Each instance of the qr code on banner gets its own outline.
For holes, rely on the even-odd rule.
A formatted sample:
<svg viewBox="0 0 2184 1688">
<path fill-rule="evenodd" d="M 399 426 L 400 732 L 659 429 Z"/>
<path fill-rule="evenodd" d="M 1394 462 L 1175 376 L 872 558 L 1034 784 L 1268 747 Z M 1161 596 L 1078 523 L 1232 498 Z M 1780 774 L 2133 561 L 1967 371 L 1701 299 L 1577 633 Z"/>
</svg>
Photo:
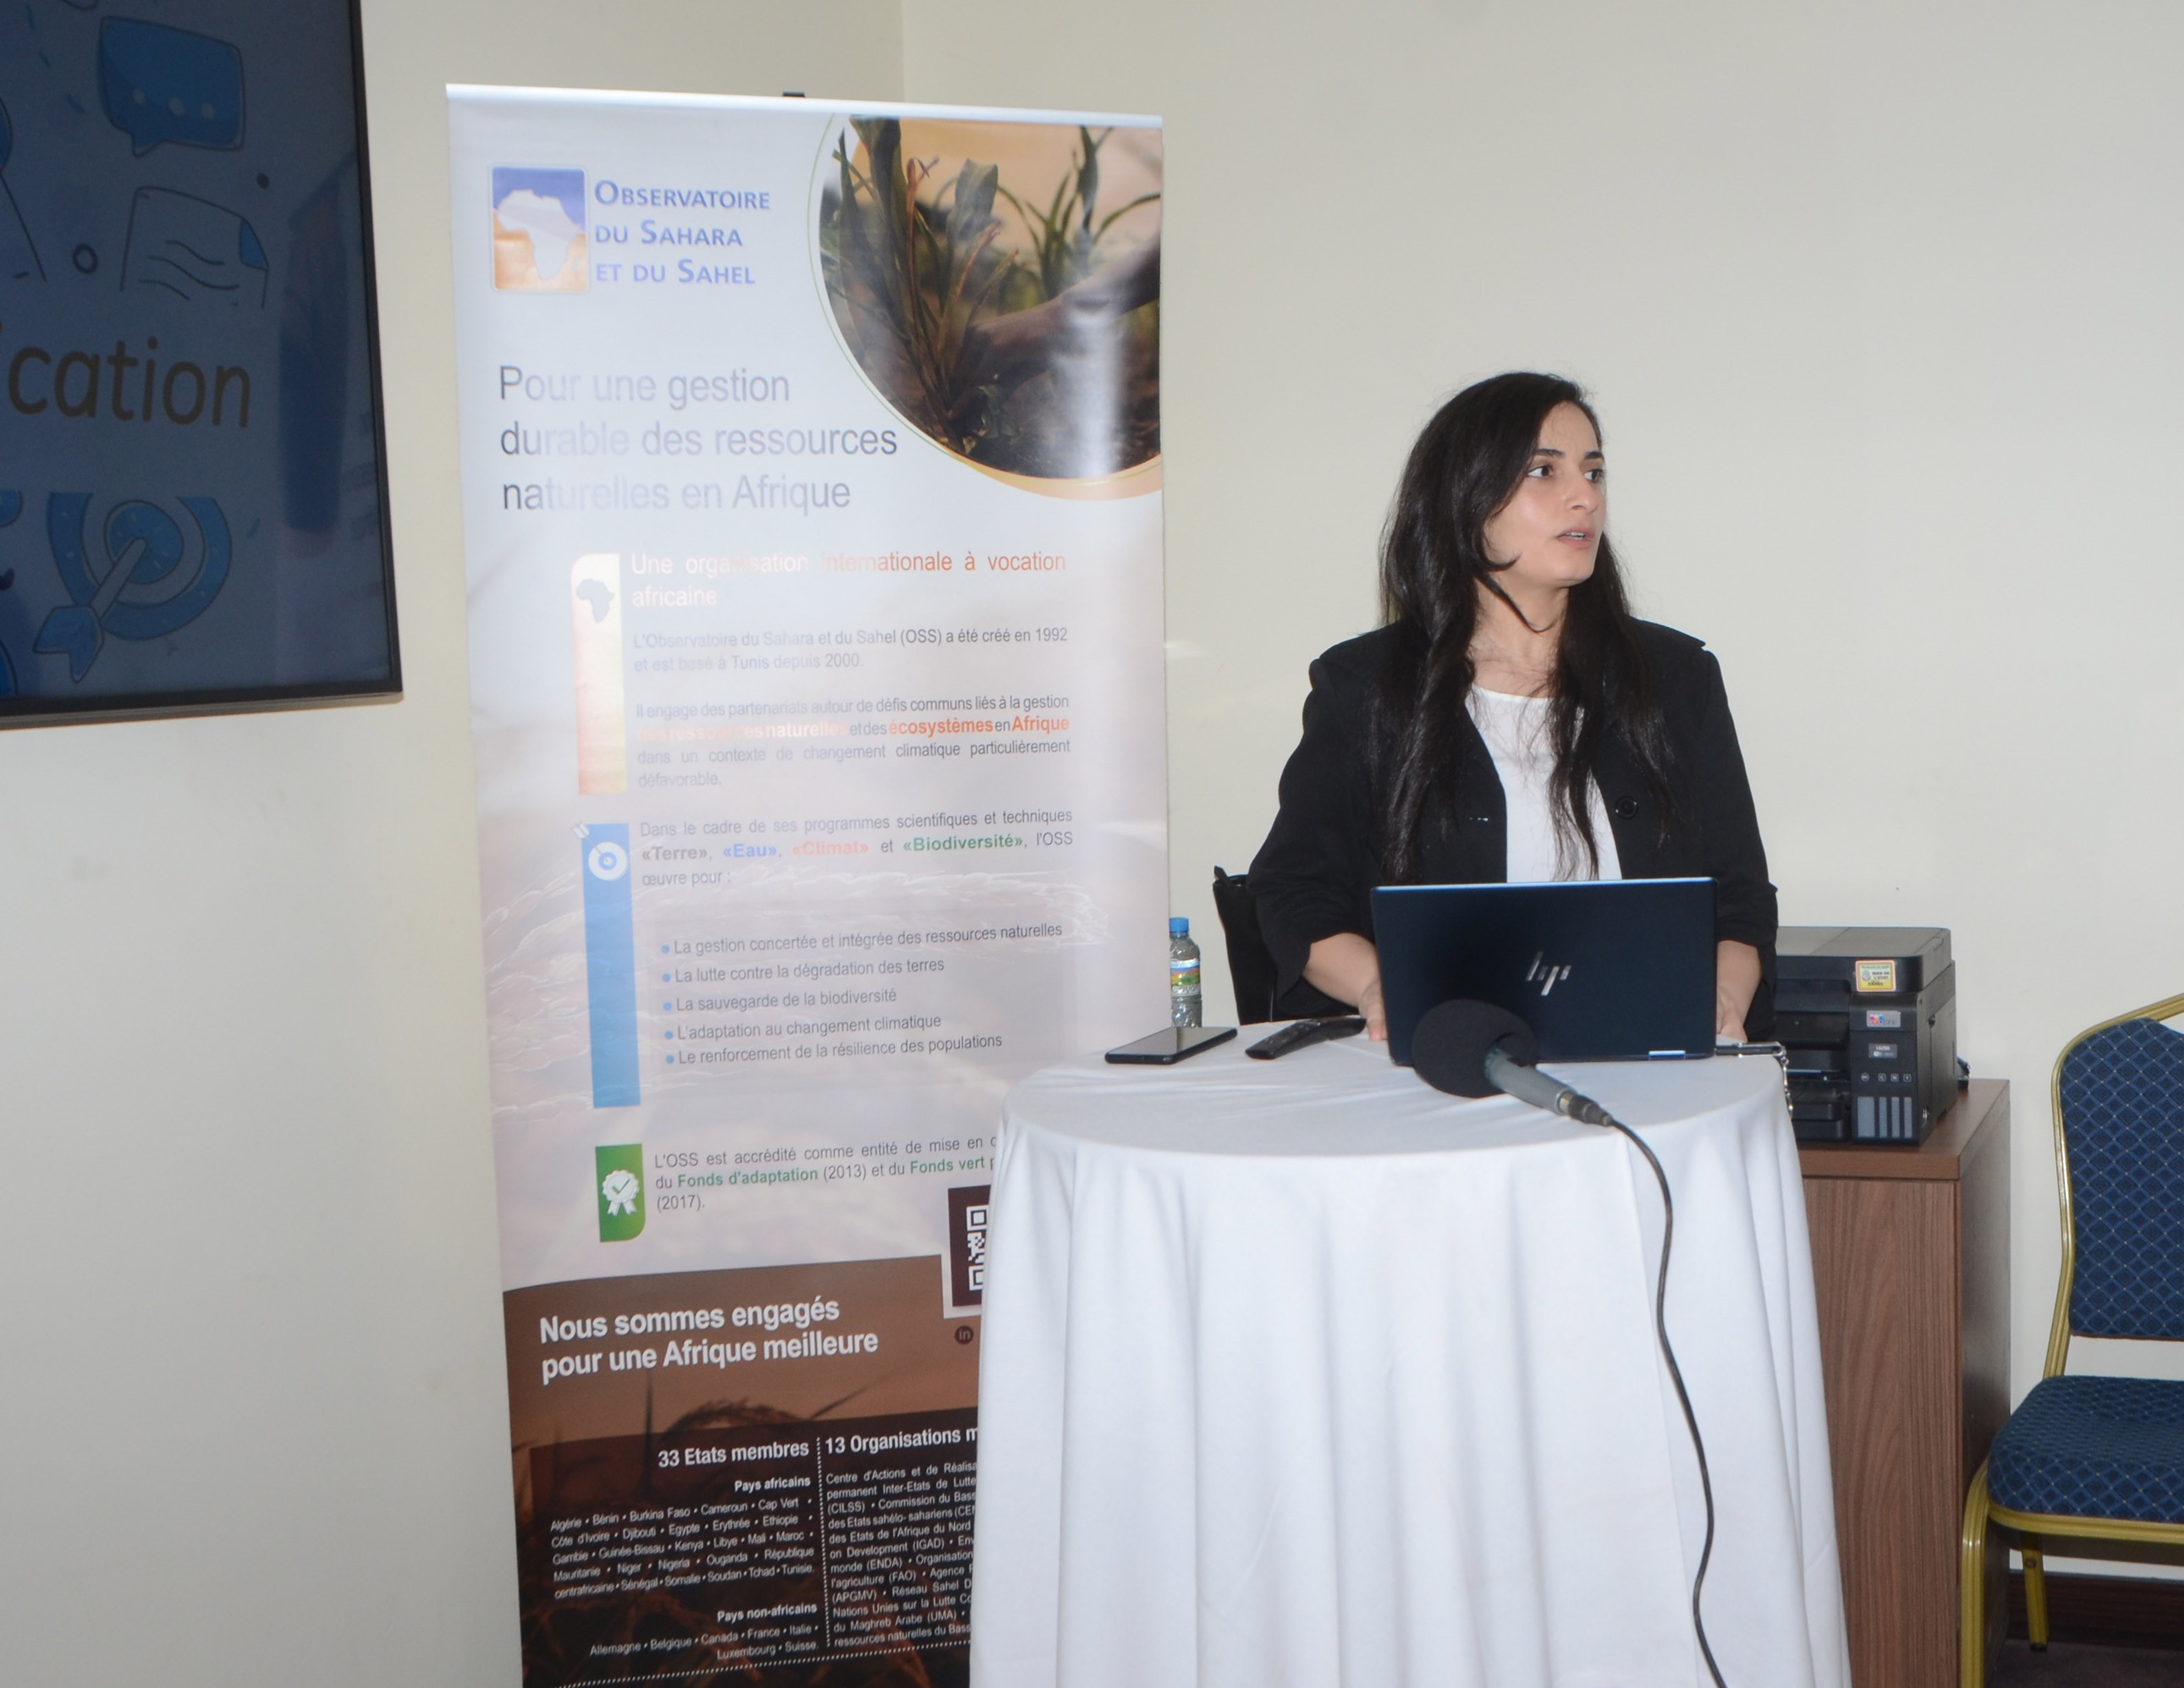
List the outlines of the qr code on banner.
<svg viewBox="0 0 2184 1688">
<path fill-rule="evenodd" d="M 982 1305 L 985 1278 L 989 1184 L 949 1189 L 950 1284 L 953 1306 L 962 1307 Z"/>
</svg>

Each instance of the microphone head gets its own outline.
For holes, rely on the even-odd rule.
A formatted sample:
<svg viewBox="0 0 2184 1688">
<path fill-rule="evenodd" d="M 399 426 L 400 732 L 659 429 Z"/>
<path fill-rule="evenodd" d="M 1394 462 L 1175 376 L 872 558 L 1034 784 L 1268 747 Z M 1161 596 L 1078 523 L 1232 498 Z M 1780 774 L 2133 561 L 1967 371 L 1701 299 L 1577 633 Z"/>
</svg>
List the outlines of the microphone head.
<svg viewBox="0 0 2184 1688">
<path fill-rule="evenodd" d="M 1482 1097 L 1499 1092 L 1485 1074 L 1487 1052 L 1499 1043 L 1517 1062 L 1529 1066 L 1536 1059 L 1536 1041 L 1528 1024 L 1518 1016 L 1490 1003 L 1462 999 L 1441 1002 L 1422 1017 L 1412 1035 L 1411 1051 L 1413 1069 L 1433 1087 L 1444 1092 L 1468 1097 Z"/>
</svg>

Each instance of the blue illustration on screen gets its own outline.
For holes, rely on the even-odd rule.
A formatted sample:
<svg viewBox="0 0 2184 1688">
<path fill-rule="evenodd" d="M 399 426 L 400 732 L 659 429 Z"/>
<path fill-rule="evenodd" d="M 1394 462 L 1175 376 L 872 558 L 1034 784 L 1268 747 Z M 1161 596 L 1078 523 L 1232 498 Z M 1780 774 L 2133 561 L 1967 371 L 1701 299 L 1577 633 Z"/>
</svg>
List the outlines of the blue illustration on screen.
<svg viewBox="0 0 2184 1688">
<path fill-rule="evenodd" d="M 103 527 L 104 564 L 95 575 L 85 546 L 84 532 L 91 494 L 53 493 L 47 498 L 47 537 L 56 569 L 73 602 L 49 613 L 32 646 L 41 655 L 67 656 L 71 680 L 81 683 L 97 660 L 107 636 L 139 641 L 163 638 L 202 616 L 226 583 L 233 552 L 229 527 L 218 502 L 204 496 L 179 499 L 199 534 L 197 567 L 176 588 L 158 591 L 179 573 L 189 549 L 180 525 L 159 505 L 141 500 L 125 500 L 110 510 Z"/>
<path fill-rule="evenodd" d="M 263 244 L 251 223 L 237 212 L 200 198 L 161 188 L 142 187 L 134 196 L 125 250 L 122 284 L 125 289 L 148 289 L 183 300 L 262 307 L 269 292 L 270 265 Z"/>
<path fill-rule="evenodd" d="M 20 491 L 0 490 L 0 530 L 12 526 L 20 515 L 24 501 Z M 6 646 L 0 643 L 0 699 L 17 696 L 18 690 L 14 671 Z M 10 566 L 0 569 L 0 593 L 9 593 L 15 582 L 15 570 Z"/>
<path fill-rule="evenodd" d="M 43 267 L 4 175 L 13 153 L 14 125 L 4 103 L 0 103 L 0 279 L 14 280 L 44 279 Z"/>
<path fill-rule="evenodd" d="M 137 156 L 168 143 L 218 150 L 234 150 L 241 146 L 244 131 L 244 79 L 241 54 L 233 45 L 211 37 L 142 19 L 109 17 L 101 24 L 98 76 L 102 108 L 109 122 L 129 135 Z"/>
</svg>

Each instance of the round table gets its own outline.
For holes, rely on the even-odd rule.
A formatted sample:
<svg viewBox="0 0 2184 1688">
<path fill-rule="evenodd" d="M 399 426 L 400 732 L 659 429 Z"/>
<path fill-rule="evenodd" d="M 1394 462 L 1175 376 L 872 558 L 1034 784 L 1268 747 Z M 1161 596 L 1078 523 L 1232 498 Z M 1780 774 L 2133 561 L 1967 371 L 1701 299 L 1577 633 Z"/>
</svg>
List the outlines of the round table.
<svg viewBox="0 0 2184 1688">
<path fill-rule="evenodd" d="M 1468 1102 L 1439 1095 L 1361 1039 L 1253 1062 L 1235 1042 L 1170 1069 L 1071 1062 L 1029 1078 L 1008 1097 L 988 1234 L 971 1655 L 973 1688 L 1284 1688 L 1287 1685 L 1683 1688 L 1708 1682 L 1691 1631 L 1689 1594 L 1704 1531 L 1696 1464 L 1656 1341 L 1651 1307 L 1662 1212 L 1652 1173 L 1623 1138 L 1499 1097 Z M 1677 1202 L 1669 1326 L 1706 1442 L 1719 1522 L 1703 1603 L 1709 1640 L 1730 1688 L 1847 1688 L 1848 1680 L 1806 1212 L 1778 1063 L 1755 1057 L 1553 1068 L 1639 1131 L 1664 1163 Z"/>
</svg>

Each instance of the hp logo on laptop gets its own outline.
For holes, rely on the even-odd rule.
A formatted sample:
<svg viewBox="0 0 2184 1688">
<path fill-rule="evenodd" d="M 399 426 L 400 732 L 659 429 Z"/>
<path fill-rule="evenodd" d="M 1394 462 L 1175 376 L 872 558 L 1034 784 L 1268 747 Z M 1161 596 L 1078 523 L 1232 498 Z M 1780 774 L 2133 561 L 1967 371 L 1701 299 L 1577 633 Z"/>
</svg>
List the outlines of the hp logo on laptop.
<svg viewBox="0 0 2184 1688">
<path fill-rule="evenodd" d="M 1536 954 L 1529 969 L 1524 977 L 1527 983 L 1538 984 L 1540 995 L 1544 998 L 1550 994 L 1556 983 L 1568 978 L 1572 970 L 1569 965 L 1558 966 L 1544 963 L 1544 951 Z"/>
</svg>

